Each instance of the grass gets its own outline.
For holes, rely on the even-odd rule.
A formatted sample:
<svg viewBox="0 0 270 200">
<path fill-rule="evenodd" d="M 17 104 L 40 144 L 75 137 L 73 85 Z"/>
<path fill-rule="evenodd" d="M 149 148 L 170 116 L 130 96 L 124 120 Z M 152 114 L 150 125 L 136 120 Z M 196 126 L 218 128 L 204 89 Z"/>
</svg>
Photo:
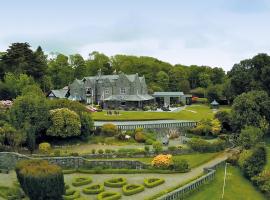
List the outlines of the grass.
<svg viewBox="0 0 270 200">
<path fill-rule="evenodd" d="M 243 177 L 240 171 L 237 167 L 229 166 L 228 165 L 227 172 L 227 178 L 224 196 L 224 200 L 266 200 L 266 198 L 252 185 L 250 181 Z M 198 200 L 221 199 L 223 183 L 224 172 L 223 168 L 222 168 L 217 171 L 217 173 L 215 179 L 201 187 L 196 191 L 192 192 L 191 195 L 184 199 L 191 200 Z"/>
<path fill-rule="evenodd" d="M 117 115 L 112 115 L 108 116 L 106 112 L 107 111 L 97 112 L 93 113 L 92 115 L 94 120 L 99 121 L 128 121 L 149 120 L 167 120 L 171 119 L 184 120 L 196 120 L 194 121 L 200 120 L 204 118 L 213 118 L 214 114 L 213 112 L 208 105 L 196 104 L 197 105 L 192 105 L 185 108 L 185 109 L 178 112 L 158 112 L 130 111 L 120 111 L 120 115 L 116 116 Z M 222 106 L 221 105 L 220 110 L 230 110 L 230 106 Z"/>
</svg>

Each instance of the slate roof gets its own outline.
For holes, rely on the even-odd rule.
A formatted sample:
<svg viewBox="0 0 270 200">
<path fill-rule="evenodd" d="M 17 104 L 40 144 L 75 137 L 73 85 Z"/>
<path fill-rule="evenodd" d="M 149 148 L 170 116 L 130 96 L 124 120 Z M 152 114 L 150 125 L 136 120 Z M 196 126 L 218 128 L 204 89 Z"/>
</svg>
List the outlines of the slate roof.
<svg viewBox="0 0 270 200">
<path fill-rule="evenodd" d="M 119 75 L 102 75 L 100 76 L 92 76 L 86 77 L 83 79 L 88 80 L 101 80 L 108 79 L 112 82 L 118 79 L 119 77 Z M 137 74 L 133 74 L 129 75 L 123 74 L 130 80 L 128 81 L 134 82 Z M 143 77 L 139 77 L 140 81 L 144 78 Z"/>
<path fill-rule="evenodd" d="M 106 101 L 141 101 L 152 100 L 153 98 L 153 97 L 147 94 L 142 95 L 136 94 L 138 95 L 113 95 L 103 100 Z"/>
<path fill-rule="evenodd" d="M 66 98 L 66 95 L 68 91 L 68 89 L 61 89 L 57 90 L 51 90 L 51 93 L 57 98 Z"/>
<path fill-rule="evenodd" d="M 166 96 L 175 97 L 183 96 L 185 94 L 182 92 L 154 92 L 153 96 L 156 97 L 162 97 Z"/>
</svg>

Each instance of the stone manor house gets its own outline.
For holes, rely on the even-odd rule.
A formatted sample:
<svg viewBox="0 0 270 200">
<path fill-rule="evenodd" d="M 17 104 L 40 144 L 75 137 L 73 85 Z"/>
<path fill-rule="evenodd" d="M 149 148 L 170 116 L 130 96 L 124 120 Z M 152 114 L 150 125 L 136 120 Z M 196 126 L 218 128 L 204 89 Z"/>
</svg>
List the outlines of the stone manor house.
<svg viewBox="0 0 270 200">
<path fill-rule="evenodd" d="M 58 90 L 52 90 L 48 95 L 49 98 L 67 98 L 73 100 L 85 102 L 88 104 L 98 104 L 105 108 L 117 108 L 122 107 L 137 108 L 141 108 L 146 105 L 150 104 L 154 102 L 154 97 L 150 96 L 148 93 L 147 87 L 144 76 L 139 78 L 138 74 L 127 75 L 123 73 L 112 75 L 102 75 L 100 71 L 96 76 L 85 77 L 81 80 L 76 80 L 68 86 Z"/>
</svg>

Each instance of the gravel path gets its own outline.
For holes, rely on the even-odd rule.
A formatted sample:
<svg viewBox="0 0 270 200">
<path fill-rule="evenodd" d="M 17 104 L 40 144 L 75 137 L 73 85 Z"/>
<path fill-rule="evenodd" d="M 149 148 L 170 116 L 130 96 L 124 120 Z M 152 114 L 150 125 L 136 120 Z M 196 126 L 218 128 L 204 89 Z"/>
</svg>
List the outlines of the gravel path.
<svg viewBox="0 0 270 200">
<path fill-rule="evenodd" d="M 212 160 L 200 166 L 193 169 L 189 173 L 169 174 L 105 174 L 99 175 L 101 174 L 93 175 L 77 174 L 65 175 L 65 183 L 71 184 L 72 178 L 80 176 L 88 176 L 92 177 L 94 183 L 103 183 L 105 179 L 116 177 L 126 177 L 129 183 L 135 183 L 142 184 L 144 178 L 155 177 L 165 178 L 165 183 L 161 185 L 151 189 L 146 188 L 144 191 L 136 195 L 131 196 L 127 197 L 122 195 L 122 200 L 143 200 L 144 198 L 152 196 L 159 192 L 163 190 L 168 189 L 200 175 L 205 167 L 209 167 L 221 161 L 226 159 L 228 155 L 227 153 L 224 153 Z M 13 170 L 10 174 L 0 174 L 0 185 L 11 186 L 14 181 L 16 181 L 16 175 Z M 106 190 L 117 191 L 121 192 L 121 189 L 110 188 L 106 188 Z M 95 195 L 87 196 L 87 199 L 95 199 Z M 84 187 L 78 187 L 77 189 L 81 190 Z"/>
</svg>

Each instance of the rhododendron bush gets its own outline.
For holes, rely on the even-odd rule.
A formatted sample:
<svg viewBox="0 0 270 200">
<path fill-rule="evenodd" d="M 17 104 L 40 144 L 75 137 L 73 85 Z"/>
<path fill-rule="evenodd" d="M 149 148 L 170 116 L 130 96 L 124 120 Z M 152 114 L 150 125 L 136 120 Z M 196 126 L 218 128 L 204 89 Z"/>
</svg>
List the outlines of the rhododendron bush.
<svg viewBox="0 0 270 200">
<path fill-rule="evenodd" d="M 159 155 L 158 155 L 155 157 L 154 158 L 152 161 L 152 163 L 151 163 L 153 167 L 160 168 L 168 168 L 173 165 L 173 162 L 172 155 L 169 154 L 165 155 L 161 154 Z"/>
</svg>

